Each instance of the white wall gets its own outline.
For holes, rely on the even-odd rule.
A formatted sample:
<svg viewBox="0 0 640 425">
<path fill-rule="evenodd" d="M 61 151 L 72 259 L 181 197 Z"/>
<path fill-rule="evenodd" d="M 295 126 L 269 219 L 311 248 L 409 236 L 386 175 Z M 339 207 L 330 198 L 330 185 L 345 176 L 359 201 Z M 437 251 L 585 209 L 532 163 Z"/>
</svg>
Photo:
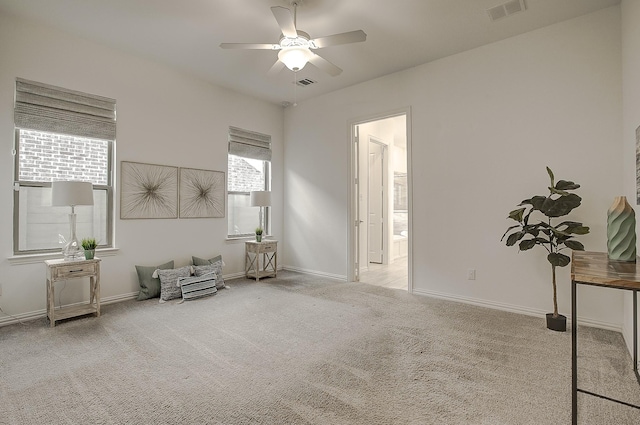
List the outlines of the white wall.
<svg viewBox="0 0 640 425">
<path fill-rule="evenodd" d="M 439 295 L 540 315 L 552 309 L 550 269 L 544 250 L 520 253 L 500 242 L 500 237 L 510 223 L 505 217 L 522 200 L 534 194 L 545 194 L 548 181 L 545 166 L 550 166 L 559 178 L 580 182 L 583 205 L 570 218 L 585 222 L 593 231 L 581 239 L 589 250 L 606 250 L 606 210 L 622 189 L 620 7 L 613 7 L 303 102 L 285 111 L 285 178 L 286 266 L 344 277 L 347 273 L 348 162 L 350 157 L 348 123 L 363 117 L 411 107 L 413 187 L 413 284 L 416 293 Z M 597 288 L 585 288 L 580 293 L 580 317 L 600 326 L 621 329 L 622 320 L 622 295 Z M 559 272 L 559 299 L 561 313 L 570 314 L 569 268 Z M 476 281 L 465 280 L 468 268 L 478 269 Z"/>
<path fill-rule="evenodd" d="M 640 19 L 640 3 L 636 0 L 623 0 L 621 4 L 622 28 L 622 61 L 623 91 L 623 129 L 622 133 L 623 145 L 623 154 L 624 186 L 622 194 L 626 195 L 629 202 L 636 211 L 637 219 L 640 220 L 640 213 L 636 201 L 636 164 L 635 160 L 636 150 L 636 129 L 640 124 L 640 27 L 638 23 Z M 624 304 L 624 335 L 630 350 L 632 350 L 632 336 L 633 316 L 632 297 L 631 293 L 626 293 Z M 636 232 L 640 232 L 640 226 L 636 225 Z"/>
<path fill-rule="evenodd" d="M 283 117 L 282 108 L 217 87 L 157 63 L 121 52 L 56 31 L 0 15 L 0 145 L 2 149 L 0 160 L 0 282 L 1 287 L 0 306 L 6 313 L 22 317 L 29 317 L 42 312 L 45 307 L 45 268 L 42 262 L 23 265 L 12 264 L 7 260 L 13 253 L 12 238 L 13 160 L 11 154 L 13 139 L 13 103 L 15 78 L 20 77 L 117 99 L 116 178 L 121 160 L 194 168 L 226 171 L 228 125 L 236 126 L 272 135 L 274 156 L 272 164 L 273 210 L 273 234 L 277 238 L 282 236 L 282 195 Z M 134 264 L 155 265 L 174 258 L 177 266 L 189 264 L 191 255 L 206 257 L 221 253 L 226 263 L 225 275 L 244 271 L 244 244 L 225 242 L 227 228 L 225 219 L 121 220 L 116 220 L 116 246 L 120 249 L 118 255 L 102 258 L 102 296 L 106 301 L 137 292 L 138 287 Z M 82 293 L 69 283 L 63 293 L 63 303 L 76 301 Z M 116 217 L 119 217 L 119 198 L 116 191 Z M 0 313 L 0 322 L 7 319 Z"/>
</svg>

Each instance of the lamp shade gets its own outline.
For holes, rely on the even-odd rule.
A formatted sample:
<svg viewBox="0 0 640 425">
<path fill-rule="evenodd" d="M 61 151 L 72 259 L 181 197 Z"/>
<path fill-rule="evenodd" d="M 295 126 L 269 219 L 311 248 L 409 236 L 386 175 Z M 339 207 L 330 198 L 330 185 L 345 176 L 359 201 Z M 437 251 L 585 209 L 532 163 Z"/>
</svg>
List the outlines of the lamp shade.
<svg viewBox="0 0 640 425">
<path fill-rule="evenodd" d="M 285 64 L 287 68 L 293 71 L 298 71 L 304 68 L 304 67 L 311 57 L 312 55 L 311 51 L 308 48 L 300 46 L 284 47 L 278 54 L 279 60 Z"/>
<path fill-rule="evenodd" d="M 267 206 L 271 205 L 271 191 L 251 191 L 250 194 L 250 202 L 251 206 L 260 206 L 258 207 Z"/>
<path fill-rule="evenodd" d="M 93 186 L 91 182 L 69 181 L 59 181 L 57 182 L 52 182 L 52 206 L 65 206 L 88 205 L 93 205 Z"/>
</svg>

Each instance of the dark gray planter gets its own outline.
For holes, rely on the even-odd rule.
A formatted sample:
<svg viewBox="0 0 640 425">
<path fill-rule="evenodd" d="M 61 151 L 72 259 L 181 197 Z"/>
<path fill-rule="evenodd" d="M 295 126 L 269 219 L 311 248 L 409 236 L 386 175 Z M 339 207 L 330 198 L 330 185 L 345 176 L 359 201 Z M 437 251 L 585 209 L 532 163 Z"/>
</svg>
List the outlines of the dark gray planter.
<svg viewBox="0 0 640 425">
<path fill-rule="evenodd" d="M 546 318 L 547 328 L 554 331 L 562 332 L 566 332 L 566 316 L 562 315 L 558 315 L 557 317 L 553 317 L 553 313 L 547 313 Z"/>
</svg>

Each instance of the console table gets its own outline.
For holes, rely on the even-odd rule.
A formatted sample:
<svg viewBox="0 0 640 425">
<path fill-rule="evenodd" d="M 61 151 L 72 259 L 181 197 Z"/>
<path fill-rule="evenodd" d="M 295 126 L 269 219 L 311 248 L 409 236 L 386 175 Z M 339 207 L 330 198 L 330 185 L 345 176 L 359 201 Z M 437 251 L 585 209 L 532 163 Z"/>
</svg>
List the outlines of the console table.
<svg viewBox="0 0 640 425">
<path fill-rule="evenodd" d="M 100 314 L 100 258 L 96 258 L 89 260 L 67 261 L 62 259 L 48 260 L 45 261 L 47 268 L 46 290 L 47 294 L 47 316 L 50 321 L 50 326 L 54 327 L 56 321 L 87 314 L 95 314 L 97 318 Z M 90 291 L 89 302 L 84 304 L 79 305 L 55 308 L 55 282 L 84 277 L 89 277 L 89 287 Z"/>
<path fill-rule="evenodd" d="M 264 240 L 260 242 L 254 241 L 249 241 L 245 242 L 245 264 L 246 276 L 250 278 L 255 278 L 257 282 L 261 278 L 269 276 L 276 277 L 277 273 L 277 240 Z"/>
<path fill-rule="evenodd" d="M 572 256 L 571 277 L 571 294 L 572 314 L 571 318 L 572 338 L 572 424 L 577 425 L 577 393 L 579 392 L 635 408 L 640 410 L 640 406 L 629 403 L 599 394 L 577 388 L 577 285 L 588 285 L 625 290 L 631 290 L 633 294 L 633 370 L 640 384 L 640 375 L 638 371 L 638 350 L 637 337 L 638 333 L 637 322 L 637 293 L 640 288 L 640 263 L 625 262 L 609 260 L 607 253 L 574 251 Z"/>
</svg>

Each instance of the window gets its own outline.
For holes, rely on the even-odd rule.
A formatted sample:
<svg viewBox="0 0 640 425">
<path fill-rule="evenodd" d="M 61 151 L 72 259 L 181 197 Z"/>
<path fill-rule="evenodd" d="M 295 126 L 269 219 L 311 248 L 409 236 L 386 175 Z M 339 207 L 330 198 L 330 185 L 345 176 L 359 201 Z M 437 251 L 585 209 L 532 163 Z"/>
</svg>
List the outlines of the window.
<svg viewBox="0 0 640 425">
<path fill-rule="evenodd" d="M 22 254 L 58 251 L 63 245 L 61 240 L 70 236 L 69 208 L 51 206 L 51 181 L 89 181 L 93 183 L 94 206 L 76 206 L 78 239 L 85 237 L 95 237 L 101 247 L 111 247 L 113 230 L 113 184 L 112 180 L 113 148 L 115 137 L 115 101 L 108 99 L 17 78 L 16 84 L 15 127 L 14 254 Z"/>
<path fill-rule="evenodd" d="M 260 207 L 250 207 L 250 191 L 264 191 L 270 189 L 270 161 L 271 157 L 270 136 L 240 129 L 233 127 L 229 127 L 229 146 L 227 184 L 228 202 L 228 236 L 232 238 L 253 235 L 259 223 Z M 264 207 L 265 234 L 269 234 L 269 207 Z"/>
</svg>

